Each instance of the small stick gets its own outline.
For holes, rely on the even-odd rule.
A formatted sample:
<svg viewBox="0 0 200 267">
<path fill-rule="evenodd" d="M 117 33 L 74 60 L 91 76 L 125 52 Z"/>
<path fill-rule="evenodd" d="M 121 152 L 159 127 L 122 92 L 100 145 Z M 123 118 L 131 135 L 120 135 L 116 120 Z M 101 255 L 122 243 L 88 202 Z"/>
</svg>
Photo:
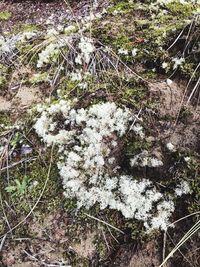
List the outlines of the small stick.
<svg viewBox="0 0 200 267">
<path fill-rule="evenodd" d="M 93 216 L 86 213 L 84 213 L 85 215 L 93 219 L 106 225 L 121 233 L 124 234 L 124 232 L 117 228 L 104 221 L 97 218 Z"/>
<path fill-rule="evenodd" d="M 21 163 L 33 161 L 37 159 L 36 157 L 32 157 L 34 158 L 27 159 L 23 159 L 17 162 L 12 164 L 0 169 L 0 171 L 2 171 L 12 168 Z"/>
</svg>

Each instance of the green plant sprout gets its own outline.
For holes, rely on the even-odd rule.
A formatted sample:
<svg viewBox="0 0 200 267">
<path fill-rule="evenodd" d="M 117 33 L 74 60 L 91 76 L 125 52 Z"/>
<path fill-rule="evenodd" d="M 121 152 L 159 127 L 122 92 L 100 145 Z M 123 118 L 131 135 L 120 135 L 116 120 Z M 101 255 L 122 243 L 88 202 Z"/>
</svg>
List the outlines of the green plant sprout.
<svg viewBox="0 0 200 267">
<path fill-rule="evenodd" d="M 28 177 L 25 175 L 23 178 L 23 180 L 21 182 L 17 179 L 14 180 L 15 184 L 13 185 L 7 186 L 5 189 L 5 191 L 12 194 L 12 196 L 17 196 L 21 197 L 21 196 L 25 195 L 29 181 Z"/>
</svg>

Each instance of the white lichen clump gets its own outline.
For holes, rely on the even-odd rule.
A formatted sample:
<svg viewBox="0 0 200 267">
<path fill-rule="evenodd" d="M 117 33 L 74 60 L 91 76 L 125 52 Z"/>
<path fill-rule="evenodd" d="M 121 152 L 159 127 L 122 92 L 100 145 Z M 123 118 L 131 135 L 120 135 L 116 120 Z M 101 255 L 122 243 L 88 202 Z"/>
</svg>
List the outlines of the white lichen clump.
<svg viewBox="0 0 200 267">
<path fill-rule="evenodd" d="M 43 65 L 51 62 L 55 60 L 56 60 L 56 55 L 58 55 L 60 50 L 59 49 L 64 45 L 58 42 L 56 43 L 51 43 L 47 46 L 46 47 L 46 48 L 39 53 L 38 58 L 39 56 L 37 63 L 37 67 L 39 68 L 43 67 Z"/>
<path fill-rule="evenodd" d="M 171 60 L 175 63 L 174 64 L 173 68 L 174 70 L 178 68 L 178 66 L 181 66 L 185 61 L 185 59 L 183 58 L 174 58 Z"/>
<path fill-rule="evenodd" d="M 172 201 L 166 201 L 163 194 L 158 191 L 151 181 L 147 179 L 138 180 L 129 175 L 124 175 L 120 173 L 120 166 L 119 155 L 121 151 L 116 152 L 119 147 L 122 138 L 130 129 L 130 125 L 136 118 L 129 109 L 117 107 L 115 103 L 109 102 L 93 105 L 85 109 L 81 108 L 77 109 L 72 108 L 72 103 L 62 100 L 47 107 L 38 106 L 38 110 L 41 114 L 36 122 L 35 127 L 37 133 L 48 146 L 54 144 L 58 146 L 60 155 L 57 164 L 60 174 L 63 180 L 64 193 L 67 198 L 77 198 L 78 209 L 83 206 L 89 208 L 98 203 L 101 209 L 108 207 L 120 211 L 127 218 L 134 218 L 143 221 L 147 230 L 158 229 L 166 230 L 169 220 L 171 214 L 174 210 L 174 205 Z M 156 158 L 152 158 L 145 152 L 142 165 L 154 167 L 161 166 L 162 162 Z M 142 154 L 135 157 L 131 164 L 137 166 Z M 136 130 L 135 135 L 139 134 Z"/>
<path fill-rule="evenodd" d="M 80 40 L 79 44 L 78 46 L 81 52 L 81 53 L 78 54 L 75 60 L 76 63 L 81 65 L 82 64 L 86 63 L 87 65 L 90 62 L 92 54 L 95 50 L 95 47 L 92 40 L 91 39 L 86 37 L 82 37 Z"/>
<path fill-rule="evenodd" d="M 128 50 L 126 49 L 121 48 L 118 50 L 118 54 L 124 55 L 128 55 Z"/>
<path fill-rule="evenodd" d="M 133 167 L 158 167 L 163 165 L 163 162 L 160 160 L 154 157 L 149 156 L 149 155 L 148 151 L 144 150 L 144 151 L 137 155 L 133 158 L 130 161 L 130 165 Z"/>
<path fill-rule="evenodd" d="M 0 52 L 2 53 L 5 52 L 3 53 L 7 52 L 10 52 L 10 48 L 9 44 L 8 44 L 3 36 L 0 36 Z"/>
<path fill-rule="evenodd" d="M 170 142 L 166 144 L 167 149 L 171 152 L 175 152 L 176 151 L 176 147 L 171 143 Z"/>
<path fill-rule="evenodd" d="M 190 194 L 191 192 L 190 186 L 189 186 L 188 182 L 184 181 L 181 181 L 181 182 L 177 187 L 175 190 L 175 194 L 179 197 L 185 194 Z"/>
<path fill-rule="evenodd" d="M 25 42 L 30 39 L 37 35 L 37 33 L 35 32 L 24 32 L 11 36 L 6 36 L 0 35 L 0 57 L 3 56 L 14 56 L 16 52 L 15 49 L 16 49 L 16 45 L 20 42 L 22 43 Z"/>
<path fill-rule="evenodd" d="M 37 68 L 39 68 L 44 67 L 46 63 L 47 64 L 56 62 L 56 61 L 58 57 L 61 53 L 61 49 L 64 49 L 71 50 L 74 44 L 73 43 L 73 38 L 70 37 L 71 33 L 73 36 L 73 32 L 69 33 L 69 37 L 68 34 L 67 33 L 63 36 L 59 38 L 55 37 L 60 33 L 54 29 L 49 29 L 45 37 L 47 42 L 48 40 L 46 47 L 45 45 L 38 55 Z M 95 53 L 96 48 L 95 48 L 93 40 L 90 38 L 82 36 L 79 40 L 77 47 L 73 47 L 74 56 L 73 61 L 74 59 L 74 65 L 79 65 L 88 64 L 92 59 L 94 51 Z"/>
<path fill-rule="evenodd" d="M 22 38 L 21 35 L 17 34 L 19 35 L 15 35 L 10 37 L 5 37 L 1 35 L 0 36 L 0 57 L 4 55 L 12 55 L 14 52 L 15 46 L 16 48 L 17 41 L 18 43 L 21 39 Z"/>
</svg>

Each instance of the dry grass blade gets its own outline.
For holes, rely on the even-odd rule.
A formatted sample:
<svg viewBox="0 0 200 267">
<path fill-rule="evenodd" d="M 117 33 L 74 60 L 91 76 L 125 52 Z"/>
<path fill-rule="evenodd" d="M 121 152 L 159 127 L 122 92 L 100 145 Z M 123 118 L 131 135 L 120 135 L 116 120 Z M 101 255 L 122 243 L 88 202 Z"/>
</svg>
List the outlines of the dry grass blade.
<svg viewBox="0 0 200 267">
<path fill-rule="evenodd" d="M 7 235 L 5 234 L 2 239 L 0 245 L 0 252 L 1 252 L 6 239 Z"/>
<path fill-rule="evenodd" d="M 194 78 L 194 77 L 200 66 L 200 63 L 199 63 L 192 74 L 189 81 L 188 82 L 183 94 L 182 101 L 181 99 L 180 107 L 177 114 L 175 122 L 175 126 L 177 124 L 181 111 L 182 108 L 184 104 L 187 93 L 188 90 L 193 78 Z M 193 89 L 191 94 L 190 95 L 188 100 L 187 101 L 187 105 L 188 105 L 192 97 L 199 85 L 200 79 L 200 78 L 199 78 Z"/>
<path fill-rule="evenodd" d="M 196 90 L 199 88 L 200 84 L 200 76 L 194 87 L 191 93 L 190 94 L 190 95 L 187 101 L 186 105 L 188 105 L 194 95 Z"/>
<path fill-rule="evenodd" d="M 177 250 L 179 250 L 180 247 L 189 239 L 196 233 L 200 230 L 200 220 L 194 225 L 189 230 L 178 243 L 174 248 L 168 255 L 164 260 L 159 267 L 160 267 L 164 266 L 167 261 L 172 257 Z"/>
<path fill-rule="evenodd" d="M 187 26 L 185 26 L 179 34 L 172 44 L 168 47 L 167 51 L 171 49 L 177 42 L 183 33 L 185 29 Z"/>
<path fill-rule="evenodd" d="M 183 51 L 183 57 L 192 40 L 193 34 L 194 33 L 196 24 L 199 17 L 199 15 L 195 15 L 190 24 L 190 25 L 186 38 L 185 47 Z"/>
<path fill-rule="evenodd" d="M 180 248 L 178 249 L 177 250 L 185 260 L 191 267 L 195 267 L 191 261 L 187 258 L 181 250 Z M 169 234 L 170 233 L 166 233 L 166 234 L 170 240 L 173 244 L 175 247 L 175 243 L 172 238 Z M 164 256 L 163 261 L 165 258 Z"/>
</svg>

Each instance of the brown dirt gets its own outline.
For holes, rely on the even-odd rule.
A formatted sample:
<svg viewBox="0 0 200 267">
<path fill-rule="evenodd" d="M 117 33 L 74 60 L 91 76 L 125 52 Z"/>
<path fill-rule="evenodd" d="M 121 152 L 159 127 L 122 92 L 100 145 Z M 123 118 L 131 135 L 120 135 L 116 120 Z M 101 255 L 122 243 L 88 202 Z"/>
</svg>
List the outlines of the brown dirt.
<svg viewBox="0 0 200 267">
<path fill-rule="evenodd" d="M 3 31 L 8 30 L 10 30 L 17 26 L 19 27 L 20 25 L 25 24 L 30 24 L 37 23 L 38 25 L 42 25 L 53 13 L 53 19 L 54 23 L 58 23 L 61 22 L 66 14 L 66 5 L 63 0 L 53 1 L 36 1 L 28 0 L 22 1 L 10 0 L 6 0 L 8 1 L 1 2 L 0 5 L 0 11 L 4 11 L 6 10 L 12 13 L 10 20 L 1 22 L 1 28 Z"/>
<path fill-rule="evenodd" d="M 148 267 L 152 266 L 153 267 L 157 267 L 160 265 L 161 259 L 160 259 L 158 250 L 157 245 L 155 241 L 150 241 L 145 245 L 143 249 L 136 251 L 131 258 L 130 262 L 128 266 L 129 267 Z M 173 267 L 170 263 L 166 263 L 168 264 L 165 264 L 165 267 Z"/>
<path fill-rule="evenodd" d="M 10 101 L 9 101 L 5 98 L 1 96 L 0 97 L 0 112 L 5 112 L 10 110 L 11 109 L 11 105 Z"/>
<path fill-rule="evenodd" d="M 42 98 L 44 98 L 41 92 L 38 87 L 32 88 L 31 88 L 23 86 L 20 88 L 19 88 L 16 94 L 13 98 L 10 99 L 5 97 L 0 96 L 0 112 L 10 112 L 19 115 L 22 111 L 22 113 L 26 110 L 31 107 L 32 104 L 35 104 L 40 102 L 45 99 Z"/>
<path fill-rule="evenodd" d="M 44 27 L 48 20 L 51 16 L 51 24 L 57 25 L 61 23 L 66 23 L 70 21 L 74 21 L 75 19 L 83 17 L 89 14 L 91 7 L 91 0 L 75 1 L 53 0 L 21 0 L 6 0 L 0 3 L 0 12 L 6 10 L 12 13 L 12 15 L 10 19 L 6 21 L 1 21 L 0 30 L 0 34 L 2 30 L 3 31 L 9 31 L 24 24 L 36 24 Z M 102 8 L 108 5 L 107 1 L 99 0 L 98 5 L 96 9 L 97 11 Z"/>
<path fill-rule="evenodd" d="M 34 219 L 27 224 L 29 231 L 29 237 L 25 236 L 24 240 L 19 238 L 19 241 L 6 240 L 1 255 L 2 260 L 2 264 L 11 267 L 23 266 L 32 267 L 45 266 L 45 264 L 57 264 L 62 261 L 64 252 L 68 249 L 68 243 L 65 234 L 67 226 L 67 221 L 66 216 L 62 213 L 58 212 L 47 215 L 44 220 L 39 222 L 39 219 Z"/>
<path fill-rule="evenodd" d="M 95 238 L 96 233 L 94 232 L 88 232 L 86 236 L 86 238 L 81 238 L 81 241 L 72 245 L 73 250 L 81 257 L 83 258 L 87 258 L 91 259 L 93 255 L 94 256 L 96 249 L 94 244 Z"/>
<path fill-rule="evenodd" d="M 177 147 L 188 148 L 189 148 L 195 151 L 200 151 L 200 146 L 199 142 L 200 138 L 200 122 L 198 122 L 190 121 L 192 122 L 186 125 L 183 123 L 180 124 L 176 126 L 174 131 L 170 136 L 169 140 L 168 141 Z"/>
<path fill-rule="evenodd" d="M 157 267 L 160 265 L 161 261 L 161 251 L 159 251 L 159 245 L 156 241 L 152 240 L 145 243 L 142 247 L 138 248 L 135 247 L 137 246 L 125 245 L 125 244 L 121 246 L 120 247 L 111 266 L 114 267 Z M 173 267 L 170 263 L 166 263 L 165 267 Z"/>
<path fill-rule="evenodd" d="M 30 107 L 33 103 L 37 103 L 42 101 L 43 98 L 42 97 L 41 91 L 36 86 L 35 88 L 21 87 L 18 91 L 13 100 L 12 103 L 13 106 L 17 106 L 17 104 L 22 108 L 26 108 Z"/>
<path fill-rule="evenodd" d="M 159 97 L 159 106 L 158 108 L 159 112 L 158 112 L 160 116 L 167 116 L 176 117 L 178 113 L 181 106 L 184 89 L 183 85 L 180 86 L 180 83 L 173 82 L 170 86 L 165 82 L 156 82 L 154 83 L 149 85 L 149 89 L 151 94 L 154 96 Z"/>
<path fill-rule="evenodd" d="M 192 104 L 186 105 L 185 101 L 182 101 L 186 84 L 182 81 L 177 81 L 173 82 L 169 87 L 166 82 L 159 82 L 161 81 L 153 83 L 149 87 L 150 93 L 153 98 L 157 98 L 158 100 L 157 114 L 159 117 L 159 119 L 154 126 L 157 132 L 156 137 L 157 140 L 161 140 L 165 143 L 169 142 L 177 147 L 187 148 L 191 149 L 195 151 L 199 151 L 200 147 L 199 143 L 200 133 L 200 110 L 196 109 Z M 184 107 L 187 112 L 184 119 L 180 112 Z"/>
<path fill-rule="evenodd" d="M 24 239 L 22 238 L 15 241 L 15 235 L 13 236 L 13 240 L 7 239 L 5 241 L 2 252 L 0 252 L 0 267 L 2 263 L 7 267 L 31 267 L 48 266 L 58 266 L 62 262 L 64 266 L 64 259 L 67 252 L 71 253 L 82 259 L 92 259 L 96 251 L 95 245 L 94 244 L 97 233 L 89 231 L 89 230 L 77 237 L 81 241 L 72 241 L 68 238 L 67 233 L 68 228 L 71 223 L 71 220 L 65 212 L 61 211 L 48 214 L 44 219 L 33 218 L 28 220 L 25 226 L 28 230 L 28 234 L 23 235 Z M 66 267 L 69 263 L 65 261 Z M 75 266 L 79 267 L 79 265 L 71 265 Z"/>
</svg>

